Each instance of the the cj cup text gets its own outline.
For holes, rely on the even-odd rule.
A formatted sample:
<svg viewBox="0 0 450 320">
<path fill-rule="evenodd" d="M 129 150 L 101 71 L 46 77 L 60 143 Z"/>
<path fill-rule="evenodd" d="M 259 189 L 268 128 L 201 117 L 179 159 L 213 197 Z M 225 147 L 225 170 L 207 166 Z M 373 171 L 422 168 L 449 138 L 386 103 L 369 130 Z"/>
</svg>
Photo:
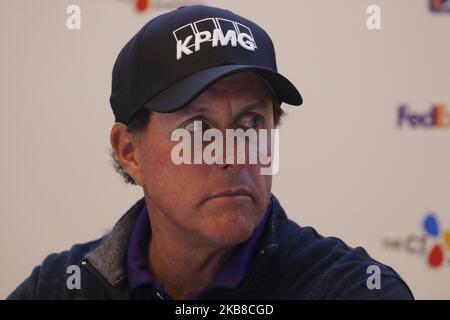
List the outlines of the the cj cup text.
<svg viewBox="0 0 450 320">
<path fill-rule="evenodd" d="M 202 121 L 194 121 L 193 132 L 183 128 L 179 128 L 173 131 L 171 135 L 171 141 L 179 142 L 172 148 L 171 155 L 172 162 L 177 165 L 182 164 L 257 164 L 265 166 L 260 168 L 260 175 L 273 175 L 277 173 L 279 169 L 279 133 L 278 129 L 258 129 L 250 128 L 245 130 L 240 128 L 236 129 L 225 129 L 225 145 L 223 133 L 219 129 L 211 128 L 203 131 Z"/>
</svg>

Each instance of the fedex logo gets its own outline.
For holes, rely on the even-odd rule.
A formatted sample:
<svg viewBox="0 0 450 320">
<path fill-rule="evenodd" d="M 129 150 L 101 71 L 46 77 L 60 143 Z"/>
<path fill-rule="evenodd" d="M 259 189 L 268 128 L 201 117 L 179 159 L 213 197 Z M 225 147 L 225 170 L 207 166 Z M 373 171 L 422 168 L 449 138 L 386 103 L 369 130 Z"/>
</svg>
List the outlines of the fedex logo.
<svg viewBox="0 0 450 320">
<path fill-rule="evenodd" d="M 434 104 L 430 110 L 424 113 L 418 113 L 410 110 L 407 105 L 400 105 L 398 109 L 397 124 L 399 128 L 406 124 L 414 128 L 420 127 L 425 128 L 450 128 L 450 112 L 446 110 L 445 106 L 441 104 Z"/>
<path fill-rule="evenodd" d="M 246 50 L 253 51 L 257 48 L 252 32 L 248 27 L 238 22 L 216 17 L 217 18 L 205 18 L 185 25 L 173 31 L 174 36 L 177 44 L 176 51 L 176 59 L 179 60 L 185 55 L 190 55 L 200 50 L 202 45 L 210 44 L 212 47 L 223 46 L 228 46 L 237 47 L 238 45 Z"/>
</svg>

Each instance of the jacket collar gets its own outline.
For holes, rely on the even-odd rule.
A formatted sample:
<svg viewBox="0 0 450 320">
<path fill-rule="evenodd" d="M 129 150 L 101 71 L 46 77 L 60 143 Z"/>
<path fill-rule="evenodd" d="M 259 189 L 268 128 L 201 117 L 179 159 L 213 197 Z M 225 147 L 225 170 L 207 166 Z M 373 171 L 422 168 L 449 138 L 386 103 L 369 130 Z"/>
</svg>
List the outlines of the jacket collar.
<svg viewBox="0 0 450 320">
<path fill-rule="evenodd" d="M 144 196 L 134 204 L 119 220 L 115 225 L 110 233 L 105 236 L 98 247 L 89 252 L 85 257 L 101 276 L 113 287 L 126 285 L 127 273 L 127 268 L 126 261 L 129 237 L 140 211 L 146 202 Z M 257 250 L 263 253 L 266 251 L 274 251 L 278 248 L 279 242 L 279 236 L 283 234 L 281 229 L 285 224 L 287 217 L 277 198 L 272 194 L 273 205 L 267 225 L 261 236 L 261 240 Z"/>
<path fill-rule="evenodd" d="M 89 262 L 103 277 L 113 287 L 120 285 L 126 280 L 126 266 L 127 248 L 129 237 L 138 215 L 145 203 L 145 198 L 143 197 L 134 204 L 119 220 L 115 225 L 110 233 L 105 236 L 100 245 L 88 253 L 85 257 Z"/>
</svg>

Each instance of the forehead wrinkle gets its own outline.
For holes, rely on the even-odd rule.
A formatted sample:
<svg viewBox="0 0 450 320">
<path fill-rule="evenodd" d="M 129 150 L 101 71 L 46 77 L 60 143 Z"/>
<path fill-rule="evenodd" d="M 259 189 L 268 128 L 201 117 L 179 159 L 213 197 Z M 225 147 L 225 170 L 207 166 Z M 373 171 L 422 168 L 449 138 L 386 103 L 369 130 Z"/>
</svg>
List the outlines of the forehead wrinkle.
<svg viewBox="0 0 450 320">
<path fill-rule="evenodd" d="M 210 108 L 204 106 L 206 105 L 202 104 L 197 104 L 195 105 L 189 105 L 184 108 L 183 108 L 177 112 L 176 111 L 177 115 L 184 117 L 184 116 L 188 116 L 194 113 L 208 113 Z"/>
</svg>

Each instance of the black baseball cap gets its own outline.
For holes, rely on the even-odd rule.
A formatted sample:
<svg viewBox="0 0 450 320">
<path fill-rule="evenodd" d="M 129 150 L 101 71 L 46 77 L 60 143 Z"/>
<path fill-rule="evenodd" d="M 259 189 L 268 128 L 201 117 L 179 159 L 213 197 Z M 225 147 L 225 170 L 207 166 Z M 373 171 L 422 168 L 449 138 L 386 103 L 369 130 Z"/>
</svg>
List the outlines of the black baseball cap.
<svg viewBox="0 0 450 320">
<path fill-rule="evenodd" d="M 115 116 L 115 121 L 128 124 L 139 111 L 144 109 L 164 113 L 174 112 L 188 104 L 214 83 L 228 75 L 244 71 L 252 71 L 261 76 L 270 86 L 281 102 L 297 106 L 302 104 L 302 97 L 293 84 L 277 71 L 275 52 L 272 41 L 267 33 L 256 24 L 228 10 L 202 5 L 181 7 L 150 20 L 132 37 L 120 52 L 113 67 L 110 103 Z"/>
</svg>

